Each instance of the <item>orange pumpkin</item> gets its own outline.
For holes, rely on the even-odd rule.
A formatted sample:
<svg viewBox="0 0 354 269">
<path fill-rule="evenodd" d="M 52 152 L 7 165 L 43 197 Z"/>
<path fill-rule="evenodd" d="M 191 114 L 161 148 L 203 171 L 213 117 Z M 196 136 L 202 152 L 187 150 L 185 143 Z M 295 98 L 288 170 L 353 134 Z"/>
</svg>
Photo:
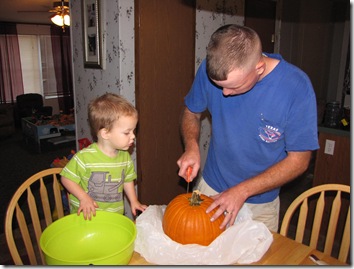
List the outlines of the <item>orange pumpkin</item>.
<svg viewBox="0 0 354 269">
<path fill-rule="evenodd" d="M 197 244 L 207 246 L 226 229 L 219 228 L 224 219 L 224 215 L 222 215 L 213 222 L 209 221 L 217 209 L 217 208 L 207 214 L 206 210 L 212 203 L 214 199 L 202 194 L 198 191 L 194 191 L 193 193 L 180 194 L 171 201 L 166 208 L 163 218 L 162 224 L 165 234 L 175 241 L 182 244 Z"/>
</svg>

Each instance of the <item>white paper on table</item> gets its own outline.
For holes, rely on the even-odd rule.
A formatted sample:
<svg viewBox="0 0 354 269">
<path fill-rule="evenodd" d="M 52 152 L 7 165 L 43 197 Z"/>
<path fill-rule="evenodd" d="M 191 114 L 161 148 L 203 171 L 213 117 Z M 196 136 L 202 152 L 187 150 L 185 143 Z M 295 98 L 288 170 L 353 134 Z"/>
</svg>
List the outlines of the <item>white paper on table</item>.
<svg viewBox="0 0 354 269">
<path fill-rule="evenodd" d="M 145 258 L 148 262 L 161 265 L 225 265 L 238 263 L 239 264 L 248 264 L 260 260 L 265 253 L 269 248 L 273 240 L 273 236 L 264 223 L 259 222 L 252 220 L 249 209 L 244 207 L 240 211 L 235 224 L 229 227 L 208 246 L 203 246 L 196 244 L 188 244 L 184 245 L 176 242 L 169 238 L 164 232 L 162 226 L 162 218 L 167 205 L 151 205 L 136 219 L 137 235 L 135 242 L 135 251 Z"/>
</svg>

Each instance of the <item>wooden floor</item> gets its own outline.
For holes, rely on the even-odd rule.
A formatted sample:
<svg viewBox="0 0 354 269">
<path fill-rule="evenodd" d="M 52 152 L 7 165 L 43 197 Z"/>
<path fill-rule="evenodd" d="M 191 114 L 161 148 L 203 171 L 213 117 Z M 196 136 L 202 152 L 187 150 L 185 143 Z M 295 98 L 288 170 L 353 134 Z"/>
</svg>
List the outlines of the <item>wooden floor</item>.
<svg viewBox="0 0 354 269">
<path fill-rule="evenodd" d="M 6 241 L 6 239 L 4 234 L 0 234 L 0 249 L 1 247 L 0 264 L 3 265 L 14 265 L 14 263 L 10 255 L 10 254 Z M 19 253 L 21 257 L 25 257 L 26 256 L 26 252 L 24 246 L 20 246 L 19 249 Z M 13 232 L 15 238 L 19 238 L 21 237 L 20 233 L 18 229 L 15 229 Z M 29 231 L 33 233 L 30 234 L 34 233 L 34 232 L 29 225 Z M 34 248 L 38 248 L 37 246 Z M 25 260 L 24 263 L 26 263 Z M 27 261 L 28 263 L 30 262 L 28 261 Z"/>
<path fill-rule="evenodd" d="M 10 256 L 10 254 L 7 246 L 6 239 L 4 234 L 0 234 L 0 246 L 1 250 L 0 259 L 0 264 L 3 265 L 13 265 L 13 262 Z"/>
</svg>

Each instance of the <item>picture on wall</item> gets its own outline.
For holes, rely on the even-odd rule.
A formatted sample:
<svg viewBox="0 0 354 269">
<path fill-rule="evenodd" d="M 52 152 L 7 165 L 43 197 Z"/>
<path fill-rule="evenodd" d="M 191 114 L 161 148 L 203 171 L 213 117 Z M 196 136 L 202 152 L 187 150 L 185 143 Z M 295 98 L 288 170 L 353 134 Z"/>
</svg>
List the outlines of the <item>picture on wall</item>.
<svg viewBox="0 0 354 269">
<path fill-rule="evenodd" d="M 100 24 L 100 0 L 83 0 L 83 24 L 84 56 L 84 68 L 93 68 L 102 69 L 102 43 Z"/>
</svg>

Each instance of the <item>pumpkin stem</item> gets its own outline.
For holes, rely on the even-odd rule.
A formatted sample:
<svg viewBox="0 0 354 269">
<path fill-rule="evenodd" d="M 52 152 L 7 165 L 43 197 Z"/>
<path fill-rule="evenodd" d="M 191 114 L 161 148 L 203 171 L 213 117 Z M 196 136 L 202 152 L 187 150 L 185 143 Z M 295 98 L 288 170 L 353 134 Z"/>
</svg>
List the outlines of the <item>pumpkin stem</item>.
<svg viewBox="0 0 354 269">
<path fill-rule="evenodd" d="M 201 192 L 198 190 L 194 190 L 191 197 L 189 199 L 188 197 L 189 203 L 192 206 L 198 206 L 202 203 L 203 199 L 201 199 L 200 194 L 201 196 Z"/>
</svg>

